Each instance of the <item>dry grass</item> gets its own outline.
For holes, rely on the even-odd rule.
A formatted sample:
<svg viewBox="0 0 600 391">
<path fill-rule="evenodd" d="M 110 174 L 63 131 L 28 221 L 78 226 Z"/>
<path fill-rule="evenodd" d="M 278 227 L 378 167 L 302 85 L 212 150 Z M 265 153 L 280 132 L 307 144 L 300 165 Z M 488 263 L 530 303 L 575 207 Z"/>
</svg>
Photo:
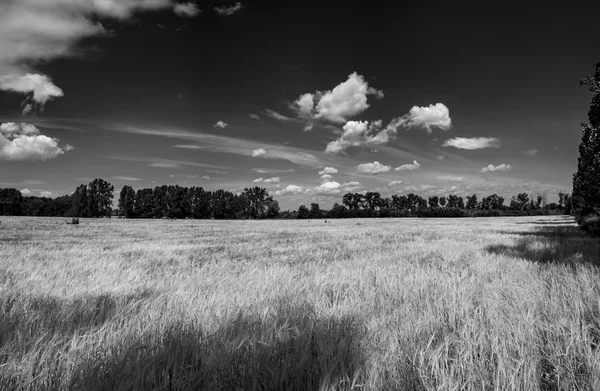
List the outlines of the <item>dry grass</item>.
<svg viewBox="0 0 600 391">
<path fill-rule="evenodd" d="M 354 389 L 369 390 L 600 390 L 600 242 L 581 233 L 567 217 L 468 219 L 387 219 L 330 221 L 177 221 L 83 220 L 80 225 L 67 225 L 61 219 L 3 218 L 0 228 L 0 385 L 1 389 L 72 390 L 203 389 L 210 390 Z"/>
</svg>

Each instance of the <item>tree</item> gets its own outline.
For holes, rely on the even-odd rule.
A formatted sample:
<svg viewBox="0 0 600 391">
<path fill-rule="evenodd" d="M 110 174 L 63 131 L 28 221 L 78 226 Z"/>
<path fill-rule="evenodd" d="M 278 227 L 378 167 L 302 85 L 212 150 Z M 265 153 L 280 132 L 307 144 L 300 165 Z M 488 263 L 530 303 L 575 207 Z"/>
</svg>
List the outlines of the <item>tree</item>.
<svg viewBox="0 0 600 391">
<path fill-rule="evenodd" d="M 467 198 L 466 209 L 470 210 L 471 209 L 476 209 L 478 206 L 478 199 L 476 194 L 471 195 L 473 196 L 467 196 Z"/>
<path fill-rule="evenodd" d="M 23 199 L 22 195 L 20 191 L 14 188 L 8 188 L 6 189 L 0 189 L 0 215 L 7 215 L 18 216 L 22 214 L 21 206 Z"/>
<path fill-rule="evenodd" d="M 255 219 L 258 218 L 264 218 L 269 204 L 273 199 L 268 193 L 266 189 L 255 186 L 256 187 L 250 188 L 245 188 L 242 194 L 248 202 L 247 206 L 248 210 L 248 217 Z"/>
<path fill-rule="evenodd" d="M 87 213 L 88 213 L 87 206 L 88 202 L 87 200 L 88 194 L 87 185 L 83 184 L 78 186 L 75 191 L 72 197 L 72 203 L 71 210 L 69 214 L 74 217 L 89 217 Z"/>
<path fill-rule="evenodd" d="M 145 189 L 141 189 L 136 192 L 134 202 L 134 215 L 140 218 L 150 218 L 154 217 L 154 198 L 152 189 L 147 188 Z"/>
<path fill-rule="evenodd" d="M 576 210 L 577 220 L 581 227 L 591 232 L 600 234 L 600 63 L 597 63 L 595 75 L 587 77 L 581 81 L 581 85 L 587 85 L 593 94 L 588 115 L 589 123 L 582 123 L 582 139 L 579 148 L 578 168 L 573 178 L 573 206 Z"/>
<path fill-rule="evenodd" d="M 280 212 L 280 209 L 278 201 L 274 200 L 271 199 L 267 204 L 266 217 L 270 219 L 278 217 Z"/>
<path fill-rule="evenodd" d="M 438 196 L 430 196 L 428 200 L 429 207 L 434 208 L 438 208 L 439 206 L 439 200 Z"/>
<path fill-rule="evenodd" d="M 308 213 L 308 218 L 314 219 L 321 218 L 322 212 L 318 203 L 311 203 L 311 207 Z"/>
<path fill-rule="evenodd" d="M 443 196 L 439 198 L 439 203 L 443 208 L 446 205 L 447 201 L 446 197 L 444 196 Z"/>
<path fill-rule="evenodd" d="M 114 186 L 100 178 L 97 178 L 88 184 L 87 205 L 86 211 L 87 217 L 92 217 L 96 218 L 103 217 L 110 217 L 112 213 L 112 205 Z"/>
<path fill-rule="evenodd" d="M 462 198 L 456 195 L 451 194 L 448 198 L 447 208 L 459 208 L 464 209 L 464 202 Z"/>
<path fill-rule="evenodd" d="M 482 199 L 480 207 L 484 210 L 498 209 L 502 209 L 504 201 L 504 198 L 496 194 L 492 194 Z"/>
<path fill-rule="evenodd" d="M 131 186 L 125 185 L 121 190 L 118 204 L 119 216 L 123 217 L 128 218 L 134 217 L 135 207 L 134 209 L 135 204 L 135 200 L 136 194 Z"/>
<path fill-rule="evenodd" d="M 297 216 L 298 219 L 307 219 L 309 214 L 309 210 L 308 209 L 305 205 L 301 205 L 298 209 Z"/>
</svg>

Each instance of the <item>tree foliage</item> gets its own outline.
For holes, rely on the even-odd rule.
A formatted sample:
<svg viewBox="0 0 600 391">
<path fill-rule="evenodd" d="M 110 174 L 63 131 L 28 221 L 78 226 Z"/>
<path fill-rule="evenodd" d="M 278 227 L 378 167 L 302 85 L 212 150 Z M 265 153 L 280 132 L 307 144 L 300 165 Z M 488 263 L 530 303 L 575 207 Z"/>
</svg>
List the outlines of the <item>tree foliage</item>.
<svg viewBox="0 0 600 391">
<path fill-rule="evenodd" d="M 593 94 L 588 115 L 589 123 L 582 123 L 582 139 L 579 148 L 578 168 L 573 178 L 573 205 L 576 210 L 577 219 L 580 226 L 590 232 L 600 235 L 600 63 L 597 63 L 595 74 L 587 77 L 581 81 L 581 85 L 587 85 Z"/>
</svg>

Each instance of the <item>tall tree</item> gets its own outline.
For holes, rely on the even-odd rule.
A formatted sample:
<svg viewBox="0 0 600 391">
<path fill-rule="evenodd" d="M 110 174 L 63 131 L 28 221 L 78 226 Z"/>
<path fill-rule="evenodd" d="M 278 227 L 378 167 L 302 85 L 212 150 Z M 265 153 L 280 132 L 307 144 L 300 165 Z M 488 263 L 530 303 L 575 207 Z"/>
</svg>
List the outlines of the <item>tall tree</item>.
<svg viewBox="0 0 600 391">
<path fill-rule="evenodd" d="M 467 196 L 466 210 L 467 209 L 477 209 L 478 205 L 478 199 L 476 194 L 471 195 L 473 196 Z"/>
<path fill-rule="evenodd" d="M 585 229 L 600 234 L 600 63 L 597 63 L 595 74 L 587 77 L 581 81 L 581 84 L 588 86 L 593 95 L 588 114 L 589 123 L 582 123 L 582 139 L 579 148 L 578 168 L 573 179 L 573 206 L 577 209 L 578 223 Z M 595 217 L 589 219 L 590 215 Z"/>
<path fill-rule="evenodd" d="M 131 186 L 125 185 L 121 190 L 118 204 L 119 216 L 127 218 L 135 217 L 134 216 L 135 209 L 134 211 L 136 193 Z"/>
<path fill-rule="evenodd" d="M 22 194 L 19 190 L 12 188 L 8 188 L 4 189 L 0 189 L 0 215 L 8 215 L 17 216 L 21 215 L 22 211 L 21 205 L 23 200 Z"/>
<path fill-rule="evenodd" d="M 103 179 L 97 178 L 88 184 L 87 209 L 87 213 L 88 217 L 93 217 L 97 218 L 104 217 L 110 217 L 112 213 L 112 204 L 114 188 L 112 185 Z"/>
<path fill-rule="evenodd" d="M 438 196 L 430 196 L 428 200 L 429 207 L 434 208 L 438 208 L 439 206 L 439 200 Z"/>
</svg>

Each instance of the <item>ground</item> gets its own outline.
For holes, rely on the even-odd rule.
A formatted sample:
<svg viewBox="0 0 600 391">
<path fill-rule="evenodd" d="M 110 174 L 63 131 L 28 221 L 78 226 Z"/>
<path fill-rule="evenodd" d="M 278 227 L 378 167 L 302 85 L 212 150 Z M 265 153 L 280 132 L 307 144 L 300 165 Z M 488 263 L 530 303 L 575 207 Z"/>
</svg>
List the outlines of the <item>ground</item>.
<svg viewBox="0 0 600 391">
<path fill-rule="evenodd" d="M 80 225 L 66 225 L 67 219 L 0 217 L 0 389 L 73 390 L 201 389 L 212 390 L 282 389 L 441 390 L 521 389 L 525 390 L 600 389 L 600 241 L 582 233 L 568 216 L 508 218 L 315 220 L 273 221 L 237 221 L 81 219 Z"/>
</svg>

